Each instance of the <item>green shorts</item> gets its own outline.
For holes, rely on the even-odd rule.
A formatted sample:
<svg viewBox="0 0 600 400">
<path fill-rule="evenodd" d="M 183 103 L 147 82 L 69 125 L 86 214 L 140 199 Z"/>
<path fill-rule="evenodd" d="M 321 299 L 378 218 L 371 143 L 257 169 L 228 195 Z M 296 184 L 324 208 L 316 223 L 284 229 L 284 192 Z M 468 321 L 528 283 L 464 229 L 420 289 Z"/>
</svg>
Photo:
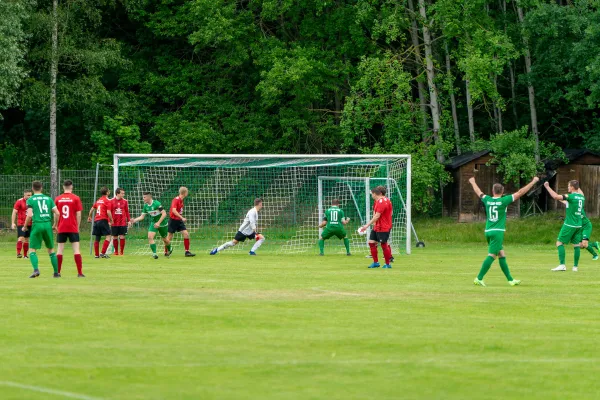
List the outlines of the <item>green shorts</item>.
<svg viewBox="0 0 600 400">
<path fill-rule="evenodd" d="M 505 231 L 491 231 L 484 234 L 488 243 L 488 254 L 498 255 L 501 250 L 503 250 L 503 244 Z"/>
<path fill-rule="evenodd" d="M 591 239 L 592 229 L 592 225 L 590 221 L 588 219 L 586 223 L 585 221 L 582 226 L 582 240 L 586 240 L 589 241 L 590 237 Z"/>
<path fill-rule="evenodd" d="M 346 230 L 343 228 L 336 228 L 326 227 L 322 232 L 321 237 L 324 239 L 328 239 L 334 236 L 335 236 L 339 239 L 344 239 L 347 235 Z"/>
<path fill-rule="evenodd" d="M 162 238 L 166 238 L 168 234 L 168 227 L 167 225 L 163 226 L 158 227 L 160 228 L 155 228 L 153 223 L 149 228 L 149 232 L 159 233 Z"/>
<path fill-rule="evenodd" d="M 30 247 L 33 249 L 38 250 L 42 248 L 42 243 L 45 244 L 46 248 L 51 249 L 54 247 L 54 237 L 52 229 L 52 222 L 45 222 L 41 223 L 39 222 L 34 224 L 31 228 L 30 243 Z"/>
<path fill-rule="evenodd" d="M 557 241 L 566 244 L 577 244 L 581 243 L 582 239 L 582 232 L 583 232 L 582 228 L 576 228 L 563 225 L 560 231 Z"/>
</svg>

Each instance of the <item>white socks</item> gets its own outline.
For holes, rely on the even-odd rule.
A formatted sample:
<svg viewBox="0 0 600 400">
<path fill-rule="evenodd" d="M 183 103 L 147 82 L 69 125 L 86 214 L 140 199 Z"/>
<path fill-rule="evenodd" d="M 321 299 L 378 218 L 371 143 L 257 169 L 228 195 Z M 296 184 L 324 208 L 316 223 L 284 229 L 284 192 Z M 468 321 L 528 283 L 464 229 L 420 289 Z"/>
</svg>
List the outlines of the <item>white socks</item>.
<svg viewBox="0 0 600 400">
<path fill-rule="evenodd" d="M 251 250 L 251 252 L 255 252 L 261 246 L 265 239 L 259 239 L 254 245 Z"/>
<path fill-rule="evenodd" d="M 232 241 L 228 241 L 230 242 L 227 242 L 222 245 L 217 249 L 219 252 L 224 250 L 230 247 L 236 246 L 235 245 Z"/>
</svg>

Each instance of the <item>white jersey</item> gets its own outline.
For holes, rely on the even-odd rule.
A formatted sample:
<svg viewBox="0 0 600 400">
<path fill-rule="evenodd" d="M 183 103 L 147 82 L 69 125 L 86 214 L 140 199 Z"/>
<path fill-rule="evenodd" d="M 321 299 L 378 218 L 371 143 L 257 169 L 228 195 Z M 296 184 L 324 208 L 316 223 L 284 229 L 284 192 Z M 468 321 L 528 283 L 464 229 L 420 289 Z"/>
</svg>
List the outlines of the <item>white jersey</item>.
<svg viewBox="0 0 600 400">
<path fill-rule="evenodd" d="M 255 231 L 257 226 L 258 216 L 258 212 L 255 207 L 248 211 L 244 220 L 238 231 L 247 236 L 252 235 Z"/>
</svg>

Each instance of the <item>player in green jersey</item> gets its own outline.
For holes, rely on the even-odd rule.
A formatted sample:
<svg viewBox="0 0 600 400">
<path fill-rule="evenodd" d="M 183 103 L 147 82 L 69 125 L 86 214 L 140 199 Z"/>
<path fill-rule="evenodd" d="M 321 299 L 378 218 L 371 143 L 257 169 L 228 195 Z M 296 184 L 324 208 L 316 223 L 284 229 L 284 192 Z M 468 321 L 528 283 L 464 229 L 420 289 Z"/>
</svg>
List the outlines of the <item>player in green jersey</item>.
<svg viewBox="0 0 600 400">
<path fill-rule="evenodd" d="M 556 244 L 560 263 L 558 267 L 551 270 L 553 271 L 566 271 L 565 258 L 565 251 L 564 244 L 572 243 L 574 247 L 574 262 L 573 271 L 577 273 L 580 254 L 580 244 L 582 240 L 582 226 L 583 212 L 585 204 L 585 197 L 578 192 L 580 186 L 578 180 L 571 180 L 568 184 L 568 190 L 569 194 L 565 195 L 558 195 L 551 187 L 547 181 L 544 185 L 551 197 L 558 201 L 567 201 L 566 216 L 558 237 Z"/>
<path fill-rule="evenodd" d="M 43 243 L 47 247 L 54 273 L 54 278 L 61 278 L 58 269 L 58 260 L 56 254 L 53 249 L 54 245 L 54 240 L 53 232 L 56 228 L 60 214 L 52 198 L 42 194 L 42 183 L 35 180 L 32 184 L 33 194 L 27 201 L 27 214 L 25 223 L 23 229 L 27 230 L 30 222 L 34 222 L 31 228 L 30 243 L 30 261 L 34 270 L 30 278 L 35 278 L 39 276 L 38 261 L 37 250 L 41 249 Z"/>
<path fill-rule="evenodd" d="M 594 242 L 590 243 L 591 234 L 593 230 L 593 226 L 591 222 L 587 217 L 584 208 L 582 211 L 582 241 L 580 247 L 586 249 L 592 256 L 594 260 L 598 260 L 599 256 L 594 249 L 599 249 L 599 242 Z M 577 192 L 583 196 L 584 194 L 580 187 Z M 569 204 L 565 201 L 561 202 L 566 206 Z"/>
<path fill-rule="evenodd" d="M 485 234 L 488 244 L 488 255 L 484 261 L 478 275 L 474 280 L 474 284 L 485 287 L 483 279 L 486 274 L 497 257 L 499 258 L 499 263 L 503 273 L 511 286 L 519 285 L 521 281 L 512 279 L 506 259 L 503 243 L 506 226 L 506 213 L 509 205 L 524 195 L 539 181 L 539 177 L 534 177 L 530 183 L 513 194 L 504 196 L 504 186 L 498 183 L 494 184 L 492 191 L 494 196 L 489 196 L 484 194 L 477 185 L 474 177 L 470 177 L 469 181 L 478 197 L 482 200 L 486 213 L 486 223 Z"/>
<path fill-rule="evenodd" d="M 320 254 L 322 257 L 324 254 L 324 246 L 325 240 L 335 236 L 339 239 L 343 239 L 347 254 L 349 257 L 351 255 L 350 250 L 350 245 L 344 225 L 345 225 L 351 220 L 345 217 L 344 211 L 339 208 L 340 202 L 337 198 L 332 201 L 332 206 L 326 211 L 323 220 L 319 226 L 319 228 L 324 228 L 320 236 L 319 242 Z"/>
<path fill-rule="evenodd" d="M 143 192 L 143 198 L 144 204 L 142 213 L 139 217 L 135 218 L 129 222 L 129 227 L 138 222 L 144 220 L 146 215 L 148 215 L 150 220 L 148 231 L 148 240 L 154 259 L 158 259 L 157 248 L 155 241 L 156 233 L 159 233 L 165 245 L 165 256 L 169 256 L 172 252 L 172 247 L 168 238 L 168 220 L 166 211 L 163 208 L 160 202 L 153 200 L 151 192 Z"/>
</svg>

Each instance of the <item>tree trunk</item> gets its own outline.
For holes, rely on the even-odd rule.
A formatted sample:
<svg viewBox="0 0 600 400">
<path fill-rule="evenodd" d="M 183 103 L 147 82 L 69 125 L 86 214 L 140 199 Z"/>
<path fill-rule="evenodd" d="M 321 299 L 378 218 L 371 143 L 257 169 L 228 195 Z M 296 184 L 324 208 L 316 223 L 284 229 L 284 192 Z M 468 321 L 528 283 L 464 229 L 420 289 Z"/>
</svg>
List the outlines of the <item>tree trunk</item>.
<svg viewBox="0 0 600 400">
<path fill-rule="evenodd" d="M 495 114 L 497 132 L 502 134 L 503 130 L 502 115 L 502 111 L 499 105 L 497 100 L 494 100 L 493 104 L 494 108 L 494 116 Z M 496 91 L 499 95 L 498 89 L 497 80 L 497 74 L 494 74 L 494 79 L 493 77 L 494 86 Z"/>
<path fill-rule="evenodd" d="M 56 101 L 56 89 L 58 69 L 58 0 L 53 0 L 52 21 L 52 49 L 50 71 L 50 164 L 51 195 L 54 199 L 58 194 L 58 179 L 57 156 L 57 149 L 56 144 L 57 140 L 56 119 L 57 106 Z"/>
<path fill-rule="evenodd" d="M 470 83 L 467 78 L 465 81 L 465 87 L 466 97 L 468 116 L 468 122 L 470 139 L 471 143 L 475 143 L 475 137 L 474 122 L 472 102 L 470 91 Z"/>
<path fill-rule="evenodd" d="M 455 138 L 457 153 L 459 155 L 461 154 L 460 143 L 460 134 L 458 120 L 457 112 L 456 101 L 454 93 L 454 88 L 453 79 L 451 71 L 451 63 L 449 53 L 448 45 L 446 42 L 445 47 L 445 53 L 446 69 L 448 77 L 450 90 L 450 96 L 452 115 L 454 127 Z"/>
<path fill-rule="evenodd" d="M 535 142 L 534 153 L 536 162 L 540 162 L 539 145 L 539 134 L 537 116 L 537 112 L 535 102 L 535 94 L 533 86 L 529 80 L 529 76 L 531 72 L 531 55 L 529 47 L 528 38 L 523 31 L 523 42 L 525 49 L 525 67 L 528 78 L 528 90 L 530 107 L 532 130 Z M 519 22 L 523 25 L 524 19 L 524 15 L 522 7 L 517 7 Z"/>
<path fill-rule="evenodd" d="M 518 127 L 518 116 L 516 100 L 515 81 L 515 77 L 514 70 L 512 62 L 510 62 L 509 67 L 510 78 L 511 86 L 511 96 L 512 100 L 511 101 L 515 127 Z"/>
<path fill-rule="evenodd" d="M 433 62 L 432 42 L 428 25 L 425 4 L 425 0 L 418 0 L 420 14 L 423 20 L 423 37 L 425 50 L 427 79 L 429 88 L 430 108 L 432 117 L 433 127 L 433 137 L 435 142 L 438 146 L 437 155 L 438 162 L 444 162 L 444 156 L 441 148 L 440 127 L 440 115 L 437 91 L 435 83 L 435 72 Z"/>
<path fill-rule="evenodd" d="M 415 63 L 416 63 L 417 86 L 421 113 L 423 133 L 427 131 L 428 126 L 427 119 L 427 102 L 426 91 L 424 83 L 418 78 L 421 73 L 423 64 L 422 59 L 418 34 L 418 28 L 415 15 L 413 0 L 408 0 L 408 5 L 410 12 L 411 27 L 410 31 L 412 43 L 414 48 Z"/>
</svg>

